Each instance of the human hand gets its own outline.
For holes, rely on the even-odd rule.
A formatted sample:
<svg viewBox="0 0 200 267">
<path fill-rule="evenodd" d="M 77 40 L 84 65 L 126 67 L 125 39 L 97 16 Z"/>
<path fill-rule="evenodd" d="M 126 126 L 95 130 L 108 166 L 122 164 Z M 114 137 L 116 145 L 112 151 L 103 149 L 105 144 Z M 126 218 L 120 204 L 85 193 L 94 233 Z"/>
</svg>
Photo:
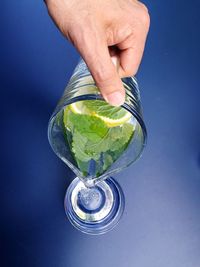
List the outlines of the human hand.
<svg viewBox="0 0 200 267">
<path fill-rule="evenodd" d="M 147 9 L 145 5 L 135 0 L 50 0 L 46 0 L 48 11 L 55 23 L 63 34 L 77 49 L 85 61 L 92 75 L 104 98 L 112 105 L 118 106 L 124 103 L 125 97 L 125 91 L 120 78 L 135 75 L 138 69 L 142 57 L 150 21 Z"/>
</svg>

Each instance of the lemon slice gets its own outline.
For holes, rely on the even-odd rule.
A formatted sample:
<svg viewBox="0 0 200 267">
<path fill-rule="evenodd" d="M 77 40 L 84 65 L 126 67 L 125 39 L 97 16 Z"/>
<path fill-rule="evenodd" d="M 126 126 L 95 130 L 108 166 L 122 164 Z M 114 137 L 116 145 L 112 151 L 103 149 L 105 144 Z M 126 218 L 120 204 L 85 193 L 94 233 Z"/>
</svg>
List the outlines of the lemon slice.
<svg viewBox="0 0 200 267">
<path fill-rule="evenodd" d="M 131 113 L 127 112 L 122 118 L 118 119 L 112 119 L 102 116 L 97 115 L 99 114 L 95 114 L 95 116 L 101 118 L 101 120 L 103 120 L 109 128 L 110 127 L 115 127 L 121 125 L 130 120 L 131 116 L 132 116 Z"/>
<path fill-rule="evenodd" d="M 123 115 L 119 118 L 113 118 L 107 117 L 111 114 L 108 114 L 108 116 L 103 116 L 98 114 L 96 110 L 89 109 L 84 103 L 84 101 L 81 101 L 73 103 L 69 106 L 72 112 L 76 114 L 85 114 L 97 117 L 104 121 L 107 126 L 110 127 L 115 127 L 121 125 L 131 119 L 132 115 L 131 113 L 127 111 L 122 108 L 119 108 L 124 110 L 122 114 L 121 109 L 119 113 Z M 105 102 L 101 101 L 103 105 L 104 109 L 105 107 Z M 98 100 L 93 100 L 94 105 L 96 103 L 94 102 Z M 92 104 L 92 100 L 87 100 L 90 101 L 91 101 Z M 109 107 L 110 109 L 110 105 L 108 105 Z M 115 108 L 114 106 L 113 109 Z"/>
<path fill-rule="evenodd" d="M 84 105 L 84 101 L 77 101 L 79 102 L 75 102 L 69 105 L 69 107 L 73 113 L 78 114 L 91 114 L 92 116 L 92 112 L 90 112 L 90 110 Z"/>
</svg>

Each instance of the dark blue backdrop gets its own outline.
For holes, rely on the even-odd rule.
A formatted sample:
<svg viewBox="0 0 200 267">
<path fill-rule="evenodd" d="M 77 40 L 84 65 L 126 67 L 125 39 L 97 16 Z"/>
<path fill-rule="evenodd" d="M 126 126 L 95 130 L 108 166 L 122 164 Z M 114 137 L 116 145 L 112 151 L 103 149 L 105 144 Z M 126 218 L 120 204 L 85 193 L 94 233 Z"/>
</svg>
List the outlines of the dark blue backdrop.
<svg viewBox="0 0 200 267">
<path fill-rule="evenodd" d="M 134 165 L 116 176 L 126 195 L 126 212 L 117 228 L 103 236 L 87 236 L 75 230 L 66 219 L 63 207 L 64 192 L 74 175 L 52 152 L 47 140 L 47 126 L 48 120 L 76 64 L 78 56 L 74 48 L 66 42 L 51 21 L 41 0 L 29 0 L 11 1 L 1 0 L 0 22 L 1 26 L 1 66 L 1 144 L 0 154 L 1 166 L 0 187 L 1 205 L 1 254 L 0 267 L 44 267 L 73 267 L 82 266 L 111 267 L 115 266 L 132 267 L 200 267 L 200 113 L 200 93 L 199 89 L 200 79 L 200 52 L 199 15 L 200 5 L 198 0 L 185 3 L 181 0 L 155 1 L 147 1 L 151 16 L 151 28 L 144 59 L 138 74 L 143 102 L 144 115 L 148 130 L 148 145 L 141 159 Z"/>
</svg>

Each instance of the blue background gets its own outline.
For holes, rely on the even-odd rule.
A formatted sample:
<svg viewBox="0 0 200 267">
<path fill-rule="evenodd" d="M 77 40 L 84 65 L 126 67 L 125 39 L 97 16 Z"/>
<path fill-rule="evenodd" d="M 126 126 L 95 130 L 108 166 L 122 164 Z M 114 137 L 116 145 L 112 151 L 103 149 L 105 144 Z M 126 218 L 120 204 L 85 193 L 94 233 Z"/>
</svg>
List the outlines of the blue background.
<svg viewBox="0 0 200 267">
<path fill-rule="evenodd" d="M 126 198 L 126 209 L 123 217 L 117 228 L 103 236 L 87 236 L 74 229 L 66 218 L 63 207 L 63 200 L 66 188 L 74 177 L 72 172 L 54 155 L 47 141 L 47 128 L 48 120 L 77 62 L 79 56 L 75 50 L 60 34 L 49 17 L 42 1 L 30 0 L 11 1 L 1 0 L 0 20 L 1 28 L 0 44 L 1 56 L 1 138 L 0 160 L 1 164 L 0 186 L 1 210 L 1 253 L 0 266 L 5 267 L 25 266 L 72 267 L 83 266 L 110 267 L 114 266 L 133 267 L 200 267 L 200 89 L 200 62 L 199 1 L 185 2 L 180 0 L 154 1 L 146 1 L 151 15 L 151 28 L 143 61 L 138 76 L 140 84 L 145 121 L 148 129 L 148 145 L 141 159 L 135 164 L 116 176 L 124 191 Z"/>
</svg>

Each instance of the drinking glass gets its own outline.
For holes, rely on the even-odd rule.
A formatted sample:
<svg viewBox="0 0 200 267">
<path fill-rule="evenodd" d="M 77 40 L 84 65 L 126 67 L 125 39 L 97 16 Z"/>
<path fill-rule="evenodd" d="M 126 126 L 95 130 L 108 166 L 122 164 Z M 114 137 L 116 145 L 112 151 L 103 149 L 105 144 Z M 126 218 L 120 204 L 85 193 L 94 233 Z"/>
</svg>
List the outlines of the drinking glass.
<svg viewBox="0 0 200 267">
<path fill-rule="evenodd" d="M 140 157 L 146 142 L 147 133 L 142 114 L 139 88 L 135 77 L 122 78 L 122 80 L 126 93 L 125 103 L 120 107 L 115 107 L 111 106 L 105 102 L 90 73 L 85 62 L 81 59 L 76 67 L 70 80 L 57 106 L 50 119 L 48 127 L 48 136 L 49 142 L 53 150 L 60 159 L 71 168 L 77 177 L 71 183 L 66 192 L 64 203 L 65 211 L 70 222 L 78 229 L 85 233 L 92 234 L 101 234 L 110 230 L 117 224 L 123 213 L 125 203 L 123 191 L 120 186 L 111 176 L 121 171 L 135 161 Z M 103 137 L 99 136 L 103 133 Z"/>
</svg>

